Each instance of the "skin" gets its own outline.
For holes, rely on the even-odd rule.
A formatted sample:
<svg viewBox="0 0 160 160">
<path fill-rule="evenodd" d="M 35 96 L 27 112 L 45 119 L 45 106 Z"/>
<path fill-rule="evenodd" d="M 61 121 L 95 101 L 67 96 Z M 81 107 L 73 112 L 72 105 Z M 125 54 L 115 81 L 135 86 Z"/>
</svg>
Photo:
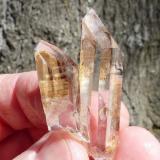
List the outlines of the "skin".
<svg viewBox="0 0 160 160">
<path fill-rule="evenodd" d="M 34 72 L 30 72 L 15 74 L 6 74 L 0 76 L 0 156 L 1 160 L 9 160 L 14 158 L 14 160 L 48 160 L 52 159 L 61 160 L 89 160 L 88 155 L 86 149 L 79 143 L 69 135 L 65 132 L 59 131 L 47 133 L 47 130 L 44 115 L 40 98 L 40 94 L 38 86 L 38 82 L 36 73 Z M 133 126 L 128 126 L 129 122 L 129 115 L 127 110 L 122 103 L 121 109 L 120 130 L 119 134 L 120 138 L 120 142 L 116 154 L 116 160 L 160 160 L 160 144 L 156 138 L 149 132 L 145 129 L 139 127 Z M 92 110 L 93 114 L 94 117 L 94 110 Z"/>
</svg>

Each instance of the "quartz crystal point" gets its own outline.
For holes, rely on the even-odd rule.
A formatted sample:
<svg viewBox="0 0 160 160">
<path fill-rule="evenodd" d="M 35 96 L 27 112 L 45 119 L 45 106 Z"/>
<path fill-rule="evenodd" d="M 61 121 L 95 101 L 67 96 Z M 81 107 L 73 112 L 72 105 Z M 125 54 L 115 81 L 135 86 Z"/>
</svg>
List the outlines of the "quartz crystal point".
<svg viewBox="0 0 160 160">
<path fill-rule="evenodd" d="M 46 118 L 47 125 L 49 130 L 59 128 L 63 128 L 67 129 L 71 132 L 78 132 L 79 124 L 78 118 L 79 120 L 78 112 L 79 94 L 78 73 L 78 69 L 76 64 L 67 56 L 59 49 L 53 45 L 43 41 L 41 41 L 36 48 L 35 53 L 36 66 L 39 80 L 39 84 L 41 95 L 44 110 Z"/>
<path fill-rule="evenodd" d="M 90 154 L 94 159 L 99 160 L 113 160 L 115 152 L 118 142 L 118 135 L 120 116 L 120 104 L 121 100 L 122 80 L 122 69 L 123 71 L 122 62 L 122 55 L 121 51 L 116 43 L 97 15 L 92 8 L 83 19 L 82 22 L 81 52 L 80 53 L 80 69 L 79 73 L 80 85 L 80 119 L 81 123 L 80 128 L 81 132 L 90 142 L 89 146 Z M 96 122 L 94 129 L 89 127 L 92 126 L 92 113 L 93 107 L 92 101 L 93 101 L 92 97 L 94 97 L 94 101 L 98 101 L 97 113 L 94 118 Z M 97 92 L 99 96 L 94 96 Z"/>
</svg>

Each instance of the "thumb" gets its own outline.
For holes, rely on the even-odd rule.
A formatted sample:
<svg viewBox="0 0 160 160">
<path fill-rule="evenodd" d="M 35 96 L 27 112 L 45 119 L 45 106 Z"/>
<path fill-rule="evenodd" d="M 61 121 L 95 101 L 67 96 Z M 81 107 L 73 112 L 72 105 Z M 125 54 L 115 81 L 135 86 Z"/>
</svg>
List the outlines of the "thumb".
<svg viewBox="0 0 160 160">
<path fill-rule="evenodd" d="M 49 133 L 48 133 L 40 139 L 40 140 L 27 150 L 15 158 L 14 160 L 54 160 L 52 159 L 61 160 L 89 160 L 87 152 L 83 145 L 81 144 L 77 141 L 72 138 L 71 137 L 70 135 L 63 131 L 54 131 Z"/>
</svg>

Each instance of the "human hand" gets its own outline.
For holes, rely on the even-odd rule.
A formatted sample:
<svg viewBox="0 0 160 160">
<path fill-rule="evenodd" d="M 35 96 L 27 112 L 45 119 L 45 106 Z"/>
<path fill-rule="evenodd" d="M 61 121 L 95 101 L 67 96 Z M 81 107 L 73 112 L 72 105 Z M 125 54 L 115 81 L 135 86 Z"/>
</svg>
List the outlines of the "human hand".
<svg viewBox="0 0 160 160">
<path fill-rule="evenodd" d="M 48 160 L 52 159 L 61 160 L 85 160 L 89 159 L 86 151 L 84 147 L 73 139 L 66 133 L 62 132 L 53 132 L 47 133 L 47 129 L 44 115 L 41 103 L 37 77 L 35 72 L 25 72 L 27 73 L 1 75 L 0 78 L 0 160 L 9 160 L 15 158 L 15 160 Z M 129 116 L 127 110 L 122 103 L 121 111 L 120 128 L 120 143 L 116 155 L 116 160 L 160 160 L 160 145 L 157 139 L 150 133 L 146 130 L 142 128 L 138 127 L 129 127 Z"/>
</svg>

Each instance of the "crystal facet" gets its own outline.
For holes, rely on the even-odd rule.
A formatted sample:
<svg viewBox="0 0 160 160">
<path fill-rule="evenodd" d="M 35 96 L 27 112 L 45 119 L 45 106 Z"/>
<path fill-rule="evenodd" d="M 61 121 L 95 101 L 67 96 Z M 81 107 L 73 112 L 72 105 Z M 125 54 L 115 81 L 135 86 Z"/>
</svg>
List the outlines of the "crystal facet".
<svg viewBox="0 0 160 160">
<path fill-rule="evenodd" d="M 75 62 L 55 46 L 43 41 L 40 42 L 36 48 L 35 57 L 37 70 L 38 74 L 40 91 L 47 124 L 49 130 L 60 128 L 62 128 L 77 136 L 82 143 L 87 147 L 89 155 L 96 160 L 113 160 L 118 142 L 118 136 L 120 117 L 120 107 L 122 87 L 122 74 L 123 70 L 122 63 L 122 53 L 118 46 L 93 9 L 91 9 L 82 20 L 82 33 L 81 40 L 80 63 L 79 65 L 74 63 Z"/>
</svg>

